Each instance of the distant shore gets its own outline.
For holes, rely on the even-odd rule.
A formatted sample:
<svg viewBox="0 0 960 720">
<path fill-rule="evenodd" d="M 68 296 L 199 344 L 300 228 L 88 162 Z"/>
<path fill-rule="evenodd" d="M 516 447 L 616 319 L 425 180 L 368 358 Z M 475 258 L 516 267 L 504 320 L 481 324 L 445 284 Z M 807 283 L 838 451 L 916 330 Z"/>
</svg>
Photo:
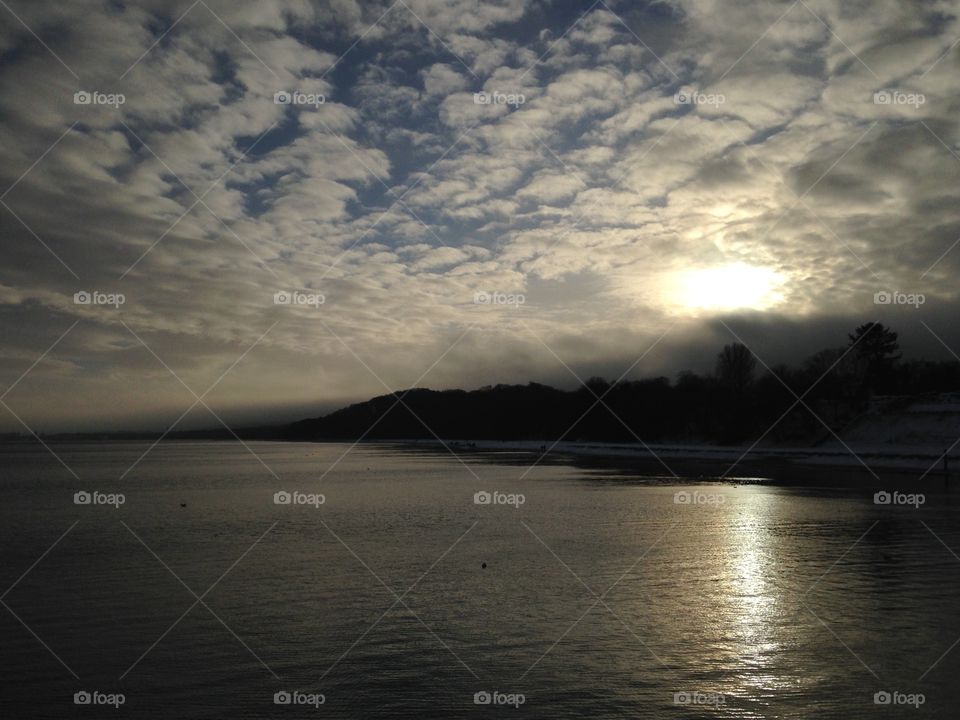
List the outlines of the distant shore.
<svg viewBox="0 0 960 720">
<path fill-rule="evenodd" d="M 708 482 L 825 487 L 871 487 L 877 489 L 921 489 L 932 492 L 960 489 L 960 449 L 953 448 L 944 463 L 945 450 L 930 446 L 832 446 L 780 448 L 671 443 L 648 444 L 575 441 L 550 442 L 538 440 L 456 440 L 380 438 L 360 441 L 362 445 L 391 447 L 402 452 L 441 454 L 452 452 L 466 460 L 528 466 L 567 465 L 609 476 L 668 483 Z M 155 436 L 130 433 L 117 436 L 82 434 L 45 436 L 52 445 L 63 443 L 99 444 L 149 442 Z M 164 442 L 237 442 L 237 436 L 209 432 L 170 434 Z M 247 442 L 293 442 L 351 444 L 350 439 L 289 440 L 258 429 L 251 433 L 238 433 Z M 0 447 L 14 447 L 38 442 L 27 435 L 0 438 Z"/>
<path fill-rule="evenodd" d="M 960 489 L 960 454 L 949 456 L 946 467 L 943 459 L 944 449 L 938 450 L 928 446 L 876 447 L 758 448 L 675 444 L 612 443 L 566 441 L 555 443 L 536 441 L 473 441 L 401 440 L 379 440 L 376 444 L 391 445 L 413 451 L 448 452 L 448 448 L 462 457 L 476 456 L 486 461 L 545 465 L 566 464 L 618 474 L 644 476 L 669 482 L 690 481 L 882 488 L 888 483 L 895 483 L 897 487 L 920 486 L 938 490 L 954 487 Z"/>
</svg>

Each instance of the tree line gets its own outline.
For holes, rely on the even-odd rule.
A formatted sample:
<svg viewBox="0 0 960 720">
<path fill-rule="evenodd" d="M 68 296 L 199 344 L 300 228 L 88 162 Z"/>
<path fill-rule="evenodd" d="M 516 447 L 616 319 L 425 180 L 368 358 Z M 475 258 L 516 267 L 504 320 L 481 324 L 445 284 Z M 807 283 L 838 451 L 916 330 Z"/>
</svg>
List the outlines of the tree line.
<svg viewBox="0 0 960 720">
<path fill-rule="evenodd" d="M 745 344 L 731 343 L 719 350 L 713 373 L 681 372 L 674 380 L 664 377 L 612 382 L 592 376 L 578 390 L 566 391 L 540 384 L 487 386 L 473 391 L 410 389 L 355 404 L 322 417 L 293 423 L 283 433 L 289 439 L 325 440 L 446 439 L 626 442 L 706 442 L 726 444 L 756 440 L 760 436 L 767 443 L 810 444 L 841 430 L 869 409 L 871 399 L 879 395 L 914 395 L 960 391 L 960 363 L 953 361 L 902 360 L 897 333 L 878 322 L 868 322 L 849 333 L 846 345 L 820 350 L 797 365 L 763 366 Z"/>
</svg>

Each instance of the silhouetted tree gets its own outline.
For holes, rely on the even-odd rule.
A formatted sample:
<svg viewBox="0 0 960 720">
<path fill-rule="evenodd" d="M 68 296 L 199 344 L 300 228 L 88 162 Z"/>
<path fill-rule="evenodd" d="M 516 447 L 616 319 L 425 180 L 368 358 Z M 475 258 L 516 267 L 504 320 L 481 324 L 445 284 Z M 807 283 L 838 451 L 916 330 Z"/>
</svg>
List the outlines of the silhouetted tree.
<svg viewBox="0 0 960 720">
<path fill-rule="evenodd" d="M 611 385 L 608 381 L 601 377 L 597 376 L 591 376 L 584 384 L 592 393 L 598 397 L 603 397 L 606 392 L 610 389 Z"/>
<path fill-rule="evenodd" d="M 748 348 L 739 343 L 725 345 L 717 357 L 715 373 L 719 387 L 719 405 L 714 412 L 721 423 L 717 436 L 722 443 L 734 443 L 743 440 L 751 431 L 751 426 L 755 423 L 754 410 L 755 400 L 748 392 L 753 385 L 756 360 Z"/>
<path fill-rule="evenodd" d="M 854 333 L 848 335 L 853 352 L 860 364 L 862 389 L 867 392 L 887 388 L 892 377 L 894 365 L 903 357 L 899 351 L 898 334 L 878 322 L 870 322 L 857 327 Z"/>
<path fill-rule="evenodd" d="M 740 343 L 733 343 L 725 346 L 717 356 L 716 375 L 721 384 L 733 390 L 737 396 L 742 396 L 752 382 L 756 364 L 756 359 L 748 348 Z"/>
<path fill-rule="evenodd" d="M 903 357 L 899 352 L 898 333 L 878 322 L 870 322 L 857 327 L 854 333 L 849 335 L 850 345 L 856 345 L 856 353 L 862 357 L 867 357 L 878 363 L 887 363 L 891 364 Z"/>
</svg>

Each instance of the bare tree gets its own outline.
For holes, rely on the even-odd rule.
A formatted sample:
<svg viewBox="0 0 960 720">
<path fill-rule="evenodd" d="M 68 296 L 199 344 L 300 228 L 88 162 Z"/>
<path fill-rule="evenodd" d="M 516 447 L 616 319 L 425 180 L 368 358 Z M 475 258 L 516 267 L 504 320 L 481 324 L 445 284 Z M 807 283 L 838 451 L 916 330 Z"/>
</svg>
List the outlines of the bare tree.
<svg viewBox="0 0 960 720">
<path fill-rule="evenodd" d="M 751 351 L 744 345 L 740 343 L 726 344 L 717 357 L 716 375 L 721 384 L 731 389 L 738 395 L 743 394 L 753 381 L 756 364 L 756 360 Z"/>
</svg>

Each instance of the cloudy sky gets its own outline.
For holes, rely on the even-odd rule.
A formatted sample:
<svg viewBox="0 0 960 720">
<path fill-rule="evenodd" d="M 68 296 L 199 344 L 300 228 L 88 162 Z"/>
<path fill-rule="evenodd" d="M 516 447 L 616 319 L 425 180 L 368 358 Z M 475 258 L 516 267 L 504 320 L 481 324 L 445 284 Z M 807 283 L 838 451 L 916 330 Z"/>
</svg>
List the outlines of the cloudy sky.
<svg viewBox="0 0 960 720">
<path fill-rule="evenodd" d="M 877 318 L 899 329 L 908 354 L 945 358 L 960 343 L 956 326 L 960 225 L 959 1 L 562 0 L 256 0 L 73 0 L 0 2 L 0 394 L 0 431 L 165 427 L 179 418 L 182 427 L 236 423 L 296 417 L 414 384 L 439 388 L 534 380 L 570 386 L 589 374 L 644 376 L 709 367 L 719 346 L 740 337 L 766 362 L 795 361 L 821 347 L 842 344 L 853 324 Z"/>
</svg>

